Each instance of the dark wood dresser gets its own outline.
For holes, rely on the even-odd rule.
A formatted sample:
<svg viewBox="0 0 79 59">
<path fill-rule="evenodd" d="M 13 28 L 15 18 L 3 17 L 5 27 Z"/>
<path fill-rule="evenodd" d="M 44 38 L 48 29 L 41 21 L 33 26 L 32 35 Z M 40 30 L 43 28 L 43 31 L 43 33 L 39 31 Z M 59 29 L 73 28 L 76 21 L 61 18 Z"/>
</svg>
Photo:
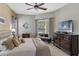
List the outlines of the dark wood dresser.
<svg viewBox="0 0 79 59">
<path fill-rule="evenodd" d="M 79 35 L 70 33 L 54 33 L 53 40 L 53 44 L 59 48 L 66 52 L 72 56 L 77 56 L 79 51 L 78 52 L 79 48 L 78 50 L 78 44 L 79 40 L 78 39 Z"/>
</svg>

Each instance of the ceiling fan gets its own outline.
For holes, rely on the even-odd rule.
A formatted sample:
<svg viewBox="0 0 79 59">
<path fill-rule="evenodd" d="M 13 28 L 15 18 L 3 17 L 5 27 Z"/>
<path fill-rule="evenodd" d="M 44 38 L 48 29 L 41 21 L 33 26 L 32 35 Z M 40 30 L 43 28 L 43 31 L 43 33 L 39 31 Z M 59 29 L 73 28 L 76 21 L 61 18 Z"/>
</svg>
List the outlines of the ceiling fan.
<svg viewBox="0 0 79 59">
<path fill-rule="evenodd" d="M 27 3 L 25 3 L 26 5 L 33 6 L 32 8 L 29 8 L 26 10 L 37 9 L 47 10 L 48 9 L 40 6 L 44 5 L 44 3 L 34 3 L 34 5 Z"/>
</svg>

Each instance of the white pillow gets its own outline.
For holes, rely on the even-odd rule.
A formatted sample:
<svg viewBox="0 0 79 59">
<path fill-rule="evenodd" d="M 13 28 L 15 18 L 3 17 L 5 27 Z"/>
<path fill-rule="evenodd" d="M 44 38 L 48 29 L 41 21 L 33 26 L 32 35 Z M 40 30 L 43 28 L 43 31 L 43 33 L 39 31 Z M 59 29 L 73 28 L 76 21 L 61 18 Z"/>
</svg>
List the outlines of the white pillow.
<svg viewBox="0 0 79 59">
<path fill-rule="evenodd" d="M 0 51 L 5 51 L 7 48 L 5 46 L 1 45 L 0 46 Z"/>
</svg>

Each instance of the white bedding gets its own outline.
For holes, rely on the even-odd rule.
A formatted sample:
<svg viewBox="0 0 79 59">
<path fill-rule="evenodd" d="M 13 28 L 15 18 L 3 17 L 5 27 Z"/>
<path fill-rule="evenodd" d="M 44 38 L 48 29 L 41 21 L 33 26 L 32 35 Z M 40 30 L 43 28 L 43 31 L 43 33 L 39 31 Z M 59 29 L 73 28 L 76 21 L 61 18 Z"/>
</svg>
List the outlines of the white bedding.
<svg viewBox="0 0 79 59">
<path fill-rule="evenodd" d="M 5 51 L 0 54 L 3 54 L 4 56 L 8 55 L 6 56 L 50 56 L 50 54 L 51 56 L 50 51 L 47 45 L 39 38 L 24 38 L 25 42 L 25 43 L 20 44 L 19 46 L 14 48 L 15 49 Z"/>
<path fill-rule="evenodd" d="M 10 56 L 35 56 L 36 54 L 36 48 L 32 40 L 32 38 L 24 38 L 25 42 L 25 43 L 20 44 L 22 45 L 18 45 L 20 46 L 13 49 L 14 50 L 9 51 L 7 55 Z"/>
</svg>

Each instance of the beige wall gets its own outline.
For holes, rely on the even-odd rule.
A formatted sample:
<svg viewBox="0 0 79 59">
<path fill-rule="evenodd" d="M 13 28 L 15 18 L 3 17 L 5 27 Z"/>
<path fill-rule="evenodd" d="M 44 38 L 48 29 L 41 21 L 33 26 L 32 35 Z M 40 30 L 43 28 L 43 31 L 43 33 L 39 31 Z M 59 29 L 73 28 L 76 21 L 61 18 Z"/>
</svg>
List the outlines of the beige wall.
<svg viewBox="0 0 79 59">
<path fill-rule="evenodd" d="M 9 30 L 10 29 L 10 25 L 13 14 L 14 15 L 16 14 L 14 12 L 9 9 L 11 8 L 7 8 L 9 7 L 5 4 L 4 3 L 0 3 L 0 16 L 5 17 L 5 24 L 0 24 L 0 30 Z"/>
</svg>

